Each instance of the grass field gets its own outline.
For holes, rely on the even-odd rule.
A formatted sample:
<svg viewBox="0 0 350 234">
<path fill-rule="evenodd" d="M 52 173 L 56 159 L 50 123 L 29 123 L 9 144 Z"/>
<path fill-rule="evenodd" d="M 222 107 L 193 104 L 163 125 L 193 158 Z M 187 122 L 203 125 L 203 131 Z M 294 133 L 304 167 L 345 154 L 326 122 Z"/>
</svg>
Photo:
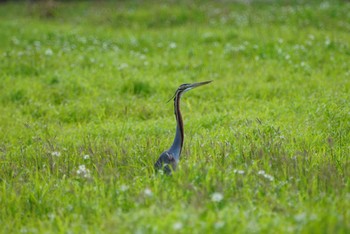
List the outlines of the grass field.
<svg viewBox="0 0 350 234">
<path fill-rule="evenodd" d="M 350 233 L 350 1 L 271 1 L 180 1 L 149 2 L 145 1 L 97 2 L 6 3 L 0 5 L 0 229 L 3 233 Z M 211 84 L 186 93 L 181 104 L 185 127 L 185 143 L 179 169 L 170 177 L 154 173 L 153 165 L 160 154 L 171 145 L 175 131 L 173 104 L 167 101 L 181 83 L 214 80 Z"/>
</svg>

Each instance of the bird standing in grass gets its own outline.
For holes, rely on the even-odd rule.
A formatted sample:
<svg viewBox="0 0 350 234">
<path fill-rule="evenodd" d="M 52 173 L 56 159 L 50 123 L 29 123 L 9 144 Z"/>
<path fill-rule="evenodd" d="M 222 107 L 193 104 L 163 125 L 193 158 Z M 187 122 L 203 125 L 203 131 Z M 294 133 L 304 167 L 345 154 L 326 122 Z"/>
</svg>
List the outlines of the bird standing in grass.
<svg viewBox="0 0 350 234">
<path fill-rule="evenodd" d="M 201 82 L 190 84 L 183 84 L 179 86 L 174 95 L 174 111 L 177 124 L 175 137 L 172 146 L 161 154 L 154 166 L 156 171 L 163 169 L 165 174 L 170 175 L 174 171 L 175 171 L 180 158 L 184 140 L 184 129 L 182 117 L 180 110 L 180 99 L 182 94 L 194 88 L 195 88 L 209 83 L 213 81 L 204 81 L 206 82 Z"/>
</svg>

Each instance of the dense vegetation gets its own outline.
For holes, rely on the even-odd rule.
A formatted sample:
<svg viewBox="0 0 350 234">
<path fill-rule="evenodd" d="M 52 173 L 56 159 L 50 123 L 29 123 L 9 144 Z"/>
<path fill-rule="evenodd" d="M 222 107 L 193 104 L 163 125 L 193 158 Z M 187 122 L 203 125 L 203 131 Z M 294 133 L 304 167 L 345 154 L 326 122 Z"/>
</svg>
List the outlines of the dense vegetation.
<svg viewBox="0 0 350 234">
<path fill-rule="evenodd" d="M 256 233 L 350 233 L 350 33 L 350 3 L 346 1 L 218 1 L 212 2 L 192 1 L 155 3 L 143 1 L 107 2 L 50 2 L 0 4 L 0 224 L 2 233 Z M 185 127 L 185 143 L 180 167 L 173 176 L 154 175 L 153 164 L 161 152 L 170 146 L 175 132 L 175 122 L 172 102 L 166 103 L 180 84 L 213 79 L 211 84 L 186 93 L 181 101 Z"/>
</svg>

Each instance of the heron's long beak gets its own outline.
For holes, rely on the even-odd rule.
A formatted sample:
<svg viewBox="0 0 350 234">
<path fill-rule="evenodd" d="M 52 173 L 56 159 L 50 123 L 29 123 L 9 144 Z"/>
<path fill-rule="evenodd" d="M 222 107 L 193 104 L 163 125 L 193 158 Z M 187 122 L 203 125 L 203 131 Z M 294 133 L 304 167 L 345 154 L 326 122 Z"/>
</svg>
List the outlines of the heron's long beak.
<svg viewBox="0 0 350 234">
<path fill-rule="evenodd" d="M 211 81 L 207 81 L 194 83 L 189 86 L 190 90 L 191 89 L 204 85 L 212 82 L 212 79 Z"/>
<path fill-rule="evenodd" d="M 202 82 L 199 82 L 191 84 L 190 83 L 184 92 L 186 92 L 194 88 L 207 84 L 213 81 L 206 81 Z"/>
</svg>

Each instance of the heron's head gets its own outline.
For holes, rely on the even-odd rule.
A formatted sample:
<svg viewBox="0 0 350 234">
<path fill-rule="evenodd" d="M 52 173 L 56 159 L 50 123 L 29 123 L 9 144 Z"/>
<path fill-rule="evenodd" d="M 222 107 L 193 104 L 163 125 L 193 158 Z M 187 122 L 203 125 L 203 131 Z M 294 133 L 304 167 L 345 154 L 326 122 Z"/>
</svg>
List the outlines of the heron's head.
<svg viewBox="0 0 350 234">
<path fill-rule="evenodd" d="M 178 89 L 176 91 L 174 95 L 170 98 L 168 102 L 172 99 L 175 98 L 176 98 L 177 94 L 180 94 L 180 96 L 184 93 L 194 88 L 207 84 L 213 82 L 211 81 L 203 81 L 205 82 L 200 82 L 189 84 L 184 84 L 180 85 Z"/>
<path fill-rule="evenodd" d="M 154 166 L 156 171 L 163 170 L 165 174 L 170 175 L 171 175 L 172 171 L 175 171 L 177 163 L 173 156 L 166 152 L 165 152 L 161 154 L 161 155 L 157 161 Z"/>
<path fill-rule="evenodd" d="M 178 92 L 179 92 L 183 93 L 188 91 L 194 88 L 207 84 L 213 82 L 211 81 L 203 81 L 205 82 L 200 82 L 189 84 L 184 84 L 180 85 L 177 91 Z"/>
</svg>

